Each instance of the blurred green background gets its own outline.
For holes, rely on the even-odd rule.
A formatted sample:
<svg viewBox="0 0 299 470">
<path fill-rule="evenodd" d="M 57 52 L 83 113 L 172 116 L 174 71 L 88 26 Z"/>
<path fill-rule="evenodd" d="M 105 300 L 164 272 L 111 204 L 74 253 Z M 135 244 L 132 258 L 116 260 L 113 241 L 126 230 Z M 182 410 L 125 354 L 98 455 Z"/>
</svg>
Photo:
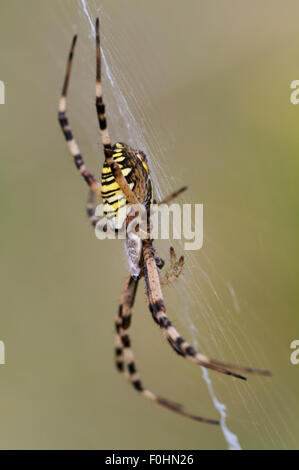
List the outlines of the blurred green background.
<svg viewBox="0 0 299 470">
<path fill-rule="evenodd" d="M 227 426 L 236 434 L 243 449 L 299 448 L 299 366 L 290 364 L 290 341 L 299 338 L 298 301 L 298 199 L 299 107 L 290 104 L 290 83 L 299 77 L 298 1 L 188 0 L 139 1 L 135 0 L 86 0 L 92 18 L 101 15 L 103 47 L 115 84 L 104 74 L 104 92 L 112 138 L 146 149 L 162 196 L 186 183 L 189 189 L 183 201 L 204 204 L 204 247 L 198 252 L 188 252 L 183 278 L 164 291 L 169 315 L 185 337 L 216 358 L 272 369 L 273 379 L 250 377 L 247 384 L 210 372 L 215 394 L 227 407 Z M 140 397 L 115 371 L 113 359 L 114 320 L 127 269 L 121 242 L 97 240 L 85 216 L 87 189 L 76 172 L 57 122 L 57 106 L 72 33 L 79 32 L 69 97 L 69 119 L 89 168 L 98 175 L 103 159 L 94 106 L 95 49 L 89 25 L 79 0 L 0 0 L 0 78 L 6 84 L 6 104 L 0 107 L 1 139 L 1 298 L 0 339 L 6 343 L 6 365 L 0 366 L 0 447 L 4 449 L 20 448 L 121 449 L 205 449 L 228 448 L 221 429 L 186 420 Z M 149 315 L 142 285 L 135 306 L 131 336 L 143 383 L 161 395 L 184 403 L 189 410 L 210 417 L 218 417 L 200 369 L 172 353 Z"/>
</svg>

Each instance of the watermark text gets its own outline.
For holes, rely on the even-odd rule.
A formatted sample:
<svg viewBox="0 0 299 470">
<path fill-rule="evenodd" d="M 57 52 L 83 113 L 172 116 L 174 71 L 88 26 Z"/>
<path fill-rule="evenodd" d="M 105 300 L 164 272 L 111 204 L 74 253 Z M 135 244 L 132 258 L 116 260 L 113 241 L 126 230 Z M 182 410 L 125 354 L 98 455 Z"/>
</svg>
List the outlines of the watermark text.
<svg viewBox="0 0 299 470">
<path fill-rule="evenodd" d="M 95 227 L 95 233 L 97 238 L 102 240 L 107 238 L 112 239 L 126 239 L 131 234 L 136 234 L 140 239 L 165 240 L 171 239 L 184 240 L 184 250 L 199 250 L 203 245 L 203 204 L 173 204 L 169 205 L 165 204 L 153 204 L 148 208 L 141 204 L 131 205 L 124 204 L 124 198 L 118 199 L 118 206 L 117 213 L 113 213 L 109 218 L 109 212 L 104 212 L 108 209 L 106 204 L 99 204 L 96 209 L 95 214 L 99 219 Z"/>
</svg>

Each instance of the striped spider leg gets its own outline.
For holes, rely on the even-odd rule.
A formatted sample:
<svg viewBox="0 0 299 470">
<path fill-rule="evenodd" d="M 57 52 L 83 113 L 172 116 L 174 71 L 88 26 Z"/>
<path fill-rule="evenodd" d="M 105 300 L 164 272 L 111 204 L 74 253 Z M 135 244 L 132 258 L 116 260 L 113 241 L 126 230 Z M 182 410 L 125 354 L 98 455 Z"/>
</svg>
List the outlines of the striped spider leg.
<svg viewBox="0 0 299 470">
<path fill-rule="evenodd" d="M 138 205 L 139 203 L 138 199 L 127 182 L 119 164 L 115 160 L 113 157 L 113 150 L 107 127 L 107 123 L 105 115 L 105 105 L 103 101 L 101 78 L 101 59 L 100 42 L 99 19 L 98 17 L 96 20 L 96 106 L 102 141 L 104 149 L 105 159 L 106 165 L 110 167 L 113 176 L 118 186 L 124 195 L 128 203 L 132 205 Z"/>
<path fill-rule="evenodd" d="M 143 245 L 144 271 L 149 308 L 154 320 L 160 327 L 164 336 L 175 351 L 183 357 L 197 364 L 224 374 L 233 376 L 240 379 L 247 380 L 244 376 L 231 371 L 231 369 L 264 376 L 270 376 L 271 372 L 266 370 L 256 369 L 251 367 L 236 365 L 218 361 L 196 351 L 188 342 L 184 340 L 169 320 L 166 314 L 166 309 L 162 292 L 161 285 L 155 260 L 154 250 L 152 241 L 148 240 L 144 240 Z"/>
<path fill-rule="evenodd" d="M 220 424 L 219 420 L 208 419 L 185 411 L 180 404 L 175 403 L 161 397 L 144 387 L 137 370 L 128 330 L 131 323 L 132 309 L 134 302 L 139 279 L 136 279 L 129 274 L 121 300 L 121 302 L 115 324 L 116 326 L 116 335 L 115 350 L 116 364 L 117 368 L 139 393 L 145 397 L 177 413 L 195 420 L 198 421 L 211 424 Z"/>
<path fill-rule="evenodd" d="M 73 39 L 69 55 L 65 77 L 63 86 L 62 93 L 59 104 L 59 108 L 58 119 L 67 143 L 70 152 L 73 157 L 76 166 L 80 173 L 83 177 L 94 193 L 101 197 L 101 188 L 99 184 L 91 172 L 87 171 L 81 154 L 77 143 L 72 133 L 68 120 L 66 113 L 67 101 L 67 94 L 69 81 L 71 70 L 73 56 L 77 38 L 76 34 Z"/>
</svg>

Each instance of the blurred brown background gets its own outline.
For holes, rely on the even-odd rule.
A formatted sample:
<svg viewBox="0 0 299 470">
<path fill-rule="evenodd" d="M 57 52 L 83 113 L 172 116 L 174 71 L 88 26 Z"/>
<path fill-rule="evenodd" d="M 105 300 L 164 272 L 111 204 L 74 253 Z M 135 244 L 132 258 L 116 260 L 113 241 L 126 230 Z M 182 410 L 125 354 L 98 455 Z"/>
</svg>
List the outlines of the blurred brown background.
<svg viewBox="0 0 299 470">
<path fill-rule="evenodd" d="M 104 51 L 115 85 L 104 75 L 104 92 L 112 138 L 146 148 L 156 175 L 155 182 L 163 195 L 185 183 L 189 188 L 183 201 L 204 203 L 204 247 L 198 252 L 189 252 L 183 278 L 164 291 L 170 317 L 186 337 L 197 342 L 201 350 L 221 359 L 269 368 L 276 374 L 271 380 L 251 376 L 246 384 L 210 373 L 217 398 L 227 405 L 227 425 L 238 437 L 242 448 L 299 448 L 299 406 L 298 402 L 299 366 L 290 365 L 290 342 L 299 338 L 298 301 L 298 197 L 299 107 L 290 104 L 290 82 L 299 78 L 298 1 L 219 0 L 86 1 L 92 18 L 100 14 Z M 1 297 L 0 340 L 5 341 L 7 365 L 0 367 L 0 448 L 155 449 L 227 448 L 221 429 L 189 421 L 140 398 L 115 371 L 113 360 L 114 320 L 127 269 L 121 242 L 97 240 L 85 216 L 87 189 L 78 176 L 58 126 L 56 114 L 69 45 L 74 31 L 79 33 L 69 97 L 69 119 L 89 168 L 98 175 L 103 159 L 94 106 L 95 49 L 88 22 L 79 0 L 0 0 L 0 78 L 6 84 L 6 104 L 0 107 L 1 141 Z M 200 369 L 173 354 L 147 312 L 143 285 L 135 305 L 132 335 L 137 364 L 146 385 L 163 396 L 185 403 L 188 409 L 208 417 L 218 417 Z"/>
</svg>

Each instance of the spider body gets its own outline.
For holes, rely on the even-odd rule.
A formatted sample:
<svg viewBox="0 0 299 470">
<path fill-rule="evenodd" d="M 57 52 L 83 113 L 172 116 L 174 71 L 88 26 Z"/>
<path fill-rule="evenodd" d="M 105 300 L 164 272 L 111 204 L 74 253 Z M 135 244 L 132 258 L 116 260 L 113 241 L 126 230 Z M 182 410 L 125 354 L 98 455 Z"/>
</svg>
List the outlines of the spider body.
<svg viewBox="0 0 299 470">
<path fill-rule="evenodd" d="M 130 188 L 136 197 L 139 203 L 143 204 L 147 209 L 153 202 L 153 188 L 146 157 L 144 153 L 133 149 L 127 145 L 122 143 L 116 143 L 112 148 L 112 158 L 118 165 Z M 127 217 L 127 211 L 129 204 L 123 192 L 116 181 L 111 167 L 106 160 L 103 166 L 101 178 L 102 186 L 102 196 L 104 204 L 104 214 L 112 228 L 120 229 Z"/>
<path fill-rule="evenodd" d="M 148 237 L 142 240 L 135 232 L 129 233 L 124 243 L 129 262 L 129 270 L 115 322 L 116 333 L 115 340 L 115 361 L 117 368 L 141 395 L 177 413 L 197 421 L 213 424 L 220 424 L 219 420 L 206 418 L 187 412 L 179 405 L 152 392 L 144 386 L 138 374 L 128 330 L 131 324 L 132 311 L 140 278 L 145 279 L 147 303 L 152 317 L 161 330 L 163 335 L 175 352 L 180 356 L 196 364 L 227 375 L 246 380 L 244 376 L 233 371 L 237 370 L 262 375 L 272 375 L 268 371 L 226 363 L 209 357 L 195 350 L 187 341 L 183 339 L 167 316 L 161 286 L 169 284 L 180 275 L 184 260 L 182 256 L 177 260 L 174 249 L 170 248 L 171 265 L 165 276 L 161 277 L 160 272 L 165 262 L 156 256 L 153 241 Z M 105 114 L 105 107 L 102 96 L 99 22 L 97 18 L 96 25 L 96 107 L 105 158 L 102 174 L 102 188 L 91 172 L 86 169 L 84 161 L 70 127 L 66 113 L 67 93 L 72 62 L 77 36 L 72 41 L 59 107 L 58 119 L 69 149 L 78 170 L 90 188 L 90 193 L 87 206 L 87 214 L 94 227 L 97 223 L 94 207 L 94 195 L 103 198 L 106 217 L 114 227 L 130 222 L 130 210 L 127 215 L 126 209 L 137 204 L 143 204 L 147 210 L 153 201 L 153 188 L 146 157 L 142 151 L 134 150 L 127 145 L 119 143 L 111 145 Z M 181 188 L 159 203 L 167 203 L 187 188 Z M 116 218 L 121 214 L 120 221 Z"/>
</svg>

